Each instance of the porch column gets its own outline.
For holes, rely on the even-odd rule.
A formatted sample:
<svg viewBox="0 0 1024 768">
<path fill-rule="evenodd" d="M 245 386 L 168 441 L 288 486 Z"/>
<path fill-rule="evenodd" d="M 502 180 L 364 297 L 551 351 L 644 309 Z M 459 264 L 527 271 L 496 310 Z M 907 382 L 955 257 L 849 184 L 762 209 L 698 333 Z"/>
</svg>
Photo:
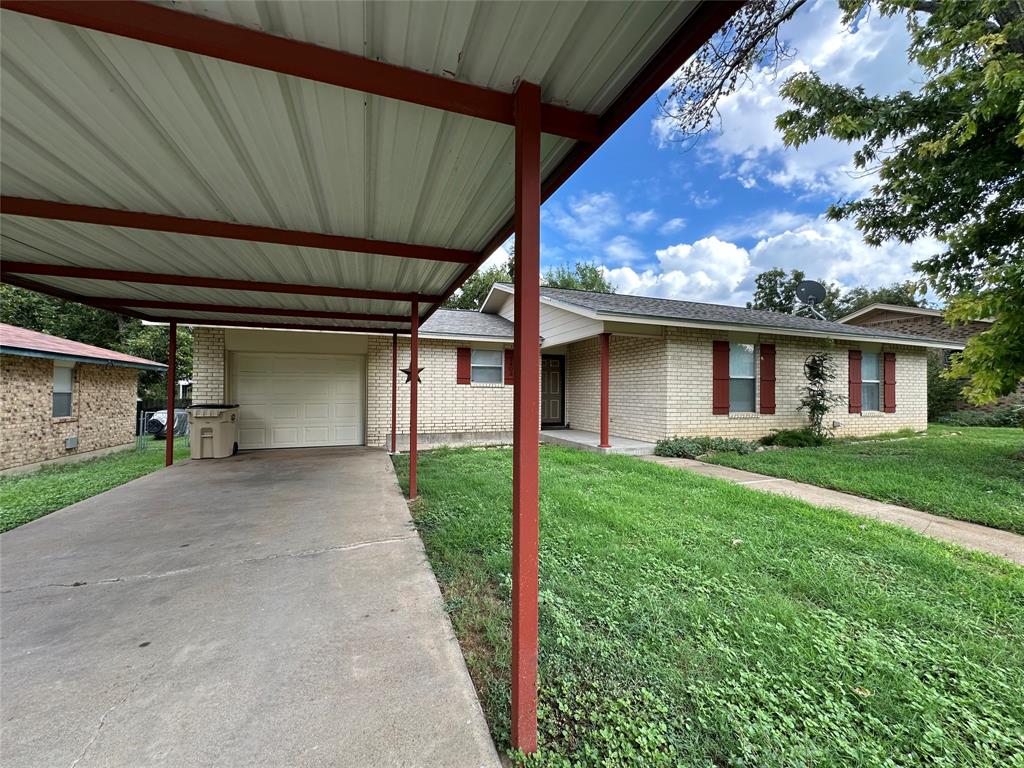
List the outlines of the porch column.
<svg viewBox="0 0 1024 768">
<path fill-rule="evenodd" d="M 391 454 L 397 453 L 396 433 L 397 425 L 397 365 L 398 343 L 397 332 L 392 334 L 392 356 L 391 399 Z"/>
<path fill-rule="evenodd" d="M 418 333 L 419 319 L 418 300 L 414 297 L 411 303 L 411 332 L 410 355 L 410 423 L 409 446 L 409 496 L 410 500 L 417 498 L 417 419 L 418 397 Z"/>
<path fill-rule="evenodd" d="M 609 395 L 610 381 L 609 366 L 610 344 L 611 333 L 600 333 L 600 448 L 610 448 L 609 429 Z"/>
<path fill-rule="evenodd" d="M 515 225 L 514 359 L 512 622 L 512 688 L 511 692 L 512 746 L 528 753 L 535 752 L 537 745 L 538 586 L 538 560 L 539 434 L 540 320 L 539 262 L 541 193 L 540 182 L 540 87 L 535 84 L 521 81 L 515 93 Z"/>
<path fill-rule="evenodd" d="M 174 459 L 174 425 L 176 382 L 176 345 L 177 323 L 172 320 L 169 325 L 167 375 L 167 422 L 165 448 L 165 466 L 172 466 Z"/>
</svg>

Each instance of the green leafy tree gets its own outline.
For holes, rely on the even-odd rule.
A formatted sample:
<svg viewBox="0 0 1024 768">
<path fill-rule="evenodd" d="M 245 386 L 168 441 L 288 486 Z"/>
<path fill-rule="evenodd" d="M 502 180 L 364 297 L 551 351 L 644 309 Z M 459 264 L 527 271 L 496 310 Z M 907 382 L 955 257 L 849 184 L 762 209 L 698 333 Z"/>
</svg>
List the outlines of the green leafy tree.
<svg viewBox="0 0 1024 768">
<path fill-rule="evenodd" d="M 796 286 L 805 279 L 805 273 L 800 270 L 792 270 L 787 278 L 786 271 L 778 267 L 758 274 L 755 278 L 755 288 L 752 301 L 746 303 L 747 308 L 792 313 L 796 302 Z M 820 280 L 826 289 L 826 298 L 816 307 L 828 318 L 836 316 L 836 304 L 839 298 L 840 289 Z"/>
<path fill-rule="evenodd" d="M 478 310 L 496 282 L 513 282 L 513 257 L 510 256 L 505 262 L 476 272 L 470 276 L 457 292 L 445 302 L 444 307 L 450 309 Z"/>
<path fill-rule="evenodd" d="M 839 0 L 849 26 L 869 12 L 905 17 L 911 40 L 907 56 L 923 73 L 919 90 L 884 96 L 869 94 L 863 88 L 827 83 L 814 71 L 794 75 L 781 86 L 781 94 L 795 106 L 775 121 L 789 147 L 799 147 L 824 136 L 856 145 L 853 164 L 862 171 L 876 173 L 877 180 L 865 197 L 838 202 L 827 210 L 831 219 L 852 219 L 870 245 L 935 237 L 942 250 L 914 265 L 948 306 L 947 317 L 955 322 L 991 316 L 993 326 L 972 338 L 947 375 L 969 377 L 964 392 L 975 403 L 989 402 L 1012 391 L 1024 376 L 1024 93 L 1024 2 L 1011 0 Z M 793 52 L 780 39 L 778 29 L 806 0 L 755 0 L 744 7 L 675 77 L 665 107 L 682 137 L 693 137 L 713 127 L 719 100 L 742 87 L 752 66 L 775 66 Z"/>
<path fill-rule="evenodd" d="M 875 303 L 883 303 L 892 305 L 912 307 L 927 307 L 923 292 L 924 287 L 920 281 L 908 280 L 908 281 L 892 283 L 891 285 L 873 289 L 866 286 L 856 286 L 844 292 L 836 303 L 835 311 L 838 318 L 844 316 Z"/>
<path fill-rule="evenodd" d="M 808 427 L 812 434 L 820 438 L 830 437 L 833 431 L 826 424 L 826 418 L 833 408 L 845 401 L 845 397 L 831 389 L 831 385 L 837 376 L 837 367 L 830 352 L 825 351 L 807 356 L 804 365 L 804 373 L 807 384 L 800 388 L 801 395 L 798 410 L 808 412 Z"/>
<path fill-rule="evenodd" d="M 615 287 L 605 276 L 600 267 L 593 263 L 577 262 L 571 269 L 566 265 L 550 268 L 544 273 L 542 285 L 549 287 L 580 290 L 604 293 L 615 293 Z"/>
</svg>

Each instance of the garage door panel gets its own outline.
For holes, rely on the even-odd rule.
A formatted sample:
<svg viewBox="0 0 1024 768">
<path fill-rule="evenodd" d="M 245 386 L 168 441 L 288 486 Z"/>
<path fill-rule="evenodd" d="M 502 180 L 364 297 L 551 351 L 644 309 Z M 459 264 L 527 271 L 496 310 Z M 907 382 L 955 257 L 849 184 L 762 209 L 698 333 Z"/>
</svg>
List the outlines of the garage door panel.
<svg viewBox="0 0 1024 768">
<path fill-rule="evenodd" d="M 364 443 L 364 416 L 365 412 L 364 379 L 365 359 L 359 356 L 334 356 L 240 353 L 233 356 L 233 389 L 240 406 L 239 423 L 240 448 L 261 448 L 342 445 L 360 445 Z"/>
</svg>

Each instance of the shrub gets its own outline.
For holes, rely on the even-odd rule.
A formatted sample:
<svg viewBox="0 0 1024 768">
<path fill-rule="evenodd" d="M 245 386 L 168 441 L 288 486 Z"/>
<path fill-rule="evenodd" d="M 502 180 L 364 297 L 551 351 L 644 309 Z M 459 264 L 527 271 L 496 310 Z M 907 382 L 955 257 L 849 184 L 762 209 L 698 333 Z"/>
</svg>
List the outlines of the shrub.
<svg viewBox="0 0 1024 768">
<path fill-rule="evenodd" d="M 662 440 L 657 443 L 655 450 L 655 455 L 667 457 L 693 459 L 710 452 L 733 452 L 745 455 L 756 451 L 759 446 L 755 443 L 749 442 L 734 438 L 730 438 L 703 436 L 695 437 L 675 437 Z"/>
<path fill-rule="evenodd" d="M 804 363 L 804 374 L 808 384 L 802 387 L 799 410 L 808 412 L 809 429 L 813 434 L 823 437 L 829 436 L 830 431 L 825 425 L 825 418 L 834 406 L 842 403 L 845 399 L 842 395 L 830 389 L 830 384 L 836 377 L 837 368 L 830 352 L 820 352 L 808 356 Z"/>
<path fill-rule="evenodd" d="M 1017 427 L 1024 428 L 1024 405 L 1007 405 L 997 407 L 987 411 L 977 410 L 968 410 L 956 411 L 938 419 L 938 423 L 966 427 L 974 426 L 985 427 Z"/>
<path fill-rule="evenodd" d="M 816 435 L 810 428 L 797 430 L 781 430 L 768 435 L 760 439 L 762 445 L 769 446 L 790 447 L 794 448 L 803 447 L 818 447 L 828 443 L 829 439 L 823 435 Z"/>
</svg>

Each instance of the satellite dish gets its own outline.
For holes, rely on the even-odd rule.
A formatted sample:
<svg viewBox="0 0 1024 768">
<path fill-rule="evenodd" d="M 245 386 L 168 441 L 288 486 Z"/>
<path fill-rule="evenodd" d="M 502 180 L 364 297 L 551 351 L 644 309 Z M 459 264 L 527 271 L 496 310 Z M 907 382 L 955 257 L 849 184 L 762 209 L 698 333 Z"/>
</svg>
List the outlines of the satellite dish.
<svg viewBox="0 0 1024 768">
<path fill-rule="evenodd" d="M 795 315 L 800 309 L 805 307 L 816 317 L 820 319 L 825 319 L 823 315 L 816 307 L 824 301 L 827 295 L 827 290 L 822 284 L 816 281 L 804 280 L 797 284 L 795 291 L 795 296 L 801 305 L 793 307 Z"/>
</svg>

